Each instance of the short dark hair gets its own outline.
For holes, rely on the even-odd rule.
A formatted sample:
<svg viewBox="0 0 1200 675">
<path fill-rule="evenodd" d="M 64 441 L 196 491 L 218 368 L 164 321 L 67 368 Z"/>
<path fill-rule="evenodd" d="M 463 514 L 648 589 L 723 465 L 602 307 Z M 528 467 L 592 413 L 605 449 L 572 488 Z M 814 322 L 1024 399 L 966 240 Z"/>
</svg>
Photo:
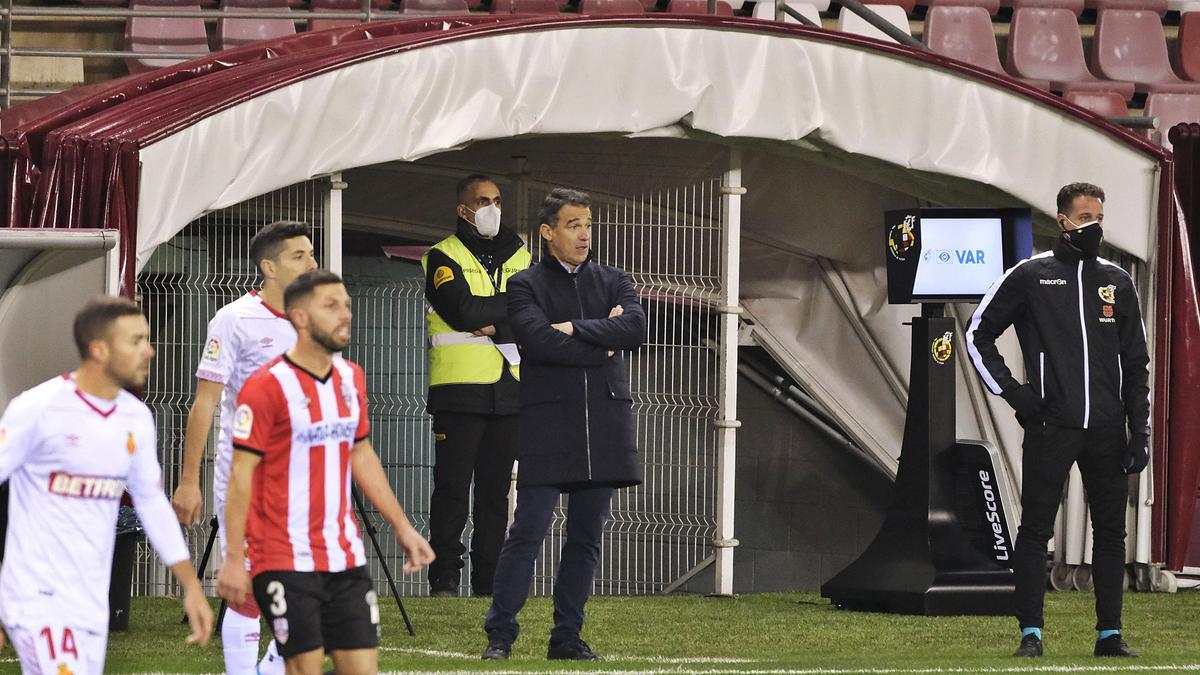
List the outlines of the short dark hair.
<svg viewBox="0 0 1200 675">
<path fill-rule="evenodd" d="M 591 196 L 585 192 L 568 188 L 555 188 L 545 197 L 538 211 L 538 223 L 550 225 L 553 229 L 557 224 L 557 218 L 561 208 L 565 205 L 584 207 L 591 207 Z"/>
<path fill-rule="evenodd" d="M 1105 201 L 1105 194 L 1102 188 L 1093 184 L 1082 182 L 1077 182 L 1063 186 L 1058 193 L 1057 198 L 1057 209 L 1058 213 L 1067 214 L 1072 206 L 1075 199 L 1080 196 L 1094 197 L 1102 203 Z"/>
<path fill-rule="evenodd" d="M 498 185 L 490 176 L 478 173 L 469 175 L 458 182 L 456 186 L 456 197 L 459 203 L 463 203 L 467 192 L 473 185 L 483 182 L 489 182 Z"/>
<path fill-rule="evenodd" d="M 318 269 L 304 273 L 288 284 L 284 292 L 284 300 L 285 312 L 290 310 L 313 294 L 314 290 L 320 286 L 332 284 L 343 284 L 344 282 L 340 276 L 328 270 Z"/>
<path fill-rule="evenodd" d="M 112 324 L 118 319 L 125 316 L 142 315 L 142 311 L 132 300 L 123 297 L 102 296 L 91 299 L 74 317 L 73 331 L 74 341 L 81 358 L 86 360 L 88 356 L 88 347 L 92 341 L 106 337 Z"/>
<path fill-rule="evenodd" d="M 250 242 L 250 256 L 254 263 L 256 269 L 261 270 L 261 263 L 264 259 L 275 258 L 280 252 L 283 245 L 286 240 L 298 237 L 310 237 L 310 229 L 308 224 L 300 221 L 286 220 L 279 220 L 266 225 L 254 235 Z"/>
</svg>

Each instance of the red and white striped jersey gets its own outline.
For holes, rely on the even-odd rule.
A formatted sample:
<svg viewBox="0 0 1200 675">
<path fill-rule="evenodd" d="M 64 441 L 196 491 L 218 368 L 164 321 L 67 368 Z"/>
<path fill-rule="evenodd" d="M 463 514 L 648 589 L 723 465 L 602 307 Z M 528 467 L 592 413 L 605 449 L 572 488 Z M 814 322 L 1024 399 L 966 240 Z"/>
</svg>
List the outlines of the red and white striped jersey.
<svg viewBox="0 0 1200 675">
<path fill-rule="evenodd" d="M 164 564 L 173 565 L 190 557 L 181 530 L 162 487 L 154 421 L 147 406 L 124 390 L 112 401 L 101 400 L 82 393 L 66 374 L 24 392 L 11 401 L 0 420 L 0 481 L 10 480 L 9 517 L 4 561 L 0 571 L 0 619 L 5 625 L 38 628 L 57 622 L 97 632 L 108 631 L 108 594 L 119 505 L 123 493 L 128 490 L 145 531 Z"/>
<path fill-rule="evenodd" d="M 267 571 L 307 571 L 338 572 L 366 564 L 365 551 L 354 514 L 351 492 L 350 453 L 354 444 L 369 435 L 365 379 L 360 366 L 335 355 L 330 372 L 322 379 L 296 365 L 285 354 L 264 365 L 247 380 L 239 393 L 233 428 L 234 448 L 259 454 L 263 459 L 255 470 L 246 533 L 248 559 L 255 574 Z"/>
</svg>

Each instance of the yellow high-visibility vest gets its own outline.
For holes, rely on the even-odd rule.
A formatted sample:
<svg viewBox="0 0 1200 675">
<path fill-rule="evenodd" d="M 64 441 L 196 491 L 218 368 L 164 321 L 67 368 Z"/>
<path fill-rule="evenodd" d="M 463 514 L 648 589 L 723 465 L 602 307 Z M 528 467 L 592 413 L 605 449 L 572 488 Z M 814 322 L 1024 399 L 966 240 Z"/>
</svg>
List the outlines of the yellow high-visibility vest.
<svg viewBox="0 0 1200 675">
<path fill-rule="evenodd" d="M 428 332 L 430 385 L 435 386 L 449 384 L 492 384 L 500 379 L 506 359 L 491 337 L 456 331 L 430 307 L 427 316 Z M 532 257 L 525 248 L 521 247 L 501 265 L 498 288 L 484 267 L 455 234 L 443 240 L 431 248 L 441 251 L 457 264 L 473 295 L 487 298 L 506 291 L 508 278 L 529 266 Z M 434 270 L 435 289 L 442 283 L 452 280 L 456 271 L 449 267 L 440 267 Z M 509 365 L 512 376 L 519 381 L 519 365 Z M 421 260 L 424 273 L 428 274 L 428 253 Z"/>
</svg>

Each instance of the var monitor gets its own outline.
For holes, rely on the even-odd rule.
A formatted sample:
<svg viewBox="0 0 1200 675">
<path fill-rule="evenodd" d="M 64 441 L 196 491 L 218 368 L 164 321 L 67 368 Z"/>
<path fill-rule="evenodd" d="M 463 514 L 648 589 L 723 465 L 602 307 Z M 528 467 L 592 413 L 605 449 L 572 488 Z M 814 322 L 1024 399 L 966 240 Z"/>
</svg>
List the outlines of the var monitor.
<svg viewBox="0 0 1200 675">
<path fill-rule="evenodd" d="M 885 211 L 888 300 L 892 305 L 925 302 L 979 302 L 996 279 L 1018 262 L 1032 255 L 1032 214 L 1030 209 L 1012 208 L 924 208 Z"/>
</svg>

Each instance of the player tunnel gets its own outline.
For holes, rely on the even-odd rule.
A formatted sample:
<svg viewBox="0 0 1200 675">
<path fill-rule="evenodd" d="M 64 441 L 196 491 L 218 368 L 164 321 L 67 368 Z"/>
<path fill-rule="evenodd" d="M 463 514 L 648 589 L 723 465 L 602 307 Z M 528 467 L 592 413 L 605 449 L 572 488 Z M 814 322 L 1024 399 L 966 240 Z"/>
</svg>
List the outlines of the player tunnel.
<svg viewBox="0 0 1200 675">
<path fill-rule="evenodd" d="M 172 297 L 172 319 L 152 324 L 175 345 L 180 392 L 163 400 L 160 415 L 183 419 L 188 370 L 203 338 L 203 321 L 227 294 L 254 281 L 240 248 L 252 226 L 285 214 L 315 223 L 323 259 L 346 276 L 357 299 L 359 359 L 379 386 L 381 425 L 399 491 L 420 510 L 428 494 L 429 432 L 423 414 L 423 336 L 419 252 L 453 228 L 452 185 L 466 172 L 496 175 L 505 194 L 505 221 L 527 236 L 540 198 L 554 184 L 584 188 L 595 195 L 596 256 L 633 273 L 651 317 L 651 338 L 633 362 L 648 481 L 616 504 L 598 584 L 607 592 L 654 592 L 681 587 L 729 592 L 814 587 L 859 553 L 879 525 L 887 483 L 895 472 L 905 414 L 910 307 L 887 305 L 883 273 L 883 210 L 936 205 L 1031 206 L 1039 249 L 1053 237 L 1052 205 L 1058 186 L 1083 179 L 1106 187 L 1109 255 L 1132 270 L 1141 290 L 1155 357 L 1156 401 L 1168 400 L 1166 316 L 1191 278 L 1170 288 L 1175 224 L 1170 160 L 1153 145 L 1046 95 L 985 72 L 897 46 L 802 27 L 722 18 L 555 19 L 392 22 L 306 35 L 244 48 L 5 114 L 6 198 L 11 226 L 119 230 L 122 290 L 156 302 Z M 1019 484 L 1019 430 L 1003 402 L 984 393 L 965 359 L 958 360 L 959 437 L 990 440 L 1004 452 L 1013 493 Z M 1165 517 L 1141 498 L 1131 512 L 1131 561 L 1165 561 Z M 1085 516 L 1073 508 L 1059 546 L 1065 562 L 1087 562 Z M 0 304 L 31 301 L 17 274 Z M 1159 456 L 1190 439 L 1163 433 Z M 961 329 L 972 307 L 951 307 Z M 179 453 L 164 440 L 165 466 Z"/>
</svg>

